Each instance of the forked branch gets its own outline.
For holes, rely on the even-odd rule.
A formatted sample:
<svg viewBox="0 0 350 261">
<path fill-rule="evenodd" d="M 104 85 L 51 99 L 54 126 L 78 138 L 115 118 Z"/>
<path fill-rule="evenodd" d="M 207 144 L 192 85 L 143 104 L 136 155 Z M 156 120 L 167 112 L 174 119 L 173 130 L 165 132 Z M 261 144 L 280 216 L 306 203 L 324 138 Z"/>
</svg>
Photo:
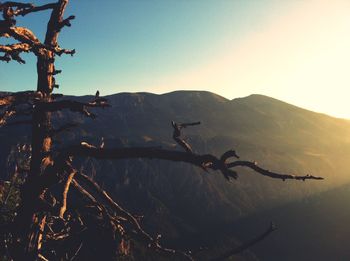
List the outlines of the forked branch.
<svg viewBox="0 0 350 261">
<path fill-rule="evenodd" d="M 227 158 L 226 157 L 228 153 L 232 155 L 232 152 L 225 152 L 226 156 L 222 159 L 210 154 L 205 154 L 201 155 L 199 154 L 176 151 L 159 148 L 136 147 L 130 148 L 116 148 L 112 149 L 108 148 L 97 148 L 87 143 L 84 142 L 79 145 L 67 148 L 61 151 L 60 157 L 67 158 L 70 156 L 76 156 L 93 157 L 99 159 L 125 159 L 136 158 L 159 159 L 180 162 L 186 162 L 202 168 L 216 170 L 220 170 L 226 179 L 232 178 L 236 179 L 238 176 L 236 172 L 231 168 L 240 167 L 247 167 L 253 169 L 258 173 L 272 178 L 285 180 L 288 179 L 303 180 L 310 179 L 321 180 L 324 178 L 309 175 L 303 176 L 299 176 L 284 174 L 274 173 L 260 167 L 258 167 L 256 163 L 247 161 L 236 161 L 229 163 L 226 162 Z"/>
<path fill-rule="evenodd" d="M 6 19 L 13 19 L 15 15 L 16 16 L 20 16 L 18 15 L 24 16 L 30 13 L 32 13 L 46 10 L 53 9 L 56 5 L 57 7 L 57 3 L 51 3 L 39 6 L 36 6 L 30 3 L 23 3 L 10 1 L 6 1 L 8 2 L 0 3 L 0 11 L 6 12 Z"/>
<path fill-rule="evenodd" d="M 159 241 L 161 236 L 157 236 L 156 238 L 151 237 L 148 233 L 144 231 L 136 218 L 130 213 L 124 209 L 111 198 L 106 191 L 105 191 L 95 182 L 87 176 L 79 172 L 74 178 L 79 181 L 79 184 L 85 184 L 92 191 L 92 194 L 96 194 L 102 201 L 107 206 L 113 210 L 117 216 L 119 216 L 122 218 L 120 222 L 122 222 L 124 228 L 128 234 L 135 234 L 141 241 L 145 242 L 148 247 L 153 249 L 159 252 L 167 255 L 176 256 L 189 260 L 193 260 L 191 256 L 184 252 L 163 247 Z"/>
<path fill-rule="evenodd" d="M 25 63 L 25 61 L 20 57 L 20 53 L 25 52 L 29 52 L 31 51 L 31 47 L 29 44 L 25 43 L 16 43 L 18 44 L 6 45 L 0 45 L 0 52 L 5 53 L 5 55 L 1 57 L 0 58 L 2 60 L 8 62 L 12 60 L 14 60 L 20 63 Z"/>
<path fill-rule="evenodd" d="M 183 148 L 189 153 L 193 153 L 192 147 L 182 138 L 181 137 L 181 131 L 182 129 L 187 127 L 188 126 L 193 126 L 201 124 L 199 123 L 201 122 L 187 123 L 177 123 L 173 121 L 171 123 L 173 127 L 174 131 L 173 132 L 173 139 Z"/>
</svg>

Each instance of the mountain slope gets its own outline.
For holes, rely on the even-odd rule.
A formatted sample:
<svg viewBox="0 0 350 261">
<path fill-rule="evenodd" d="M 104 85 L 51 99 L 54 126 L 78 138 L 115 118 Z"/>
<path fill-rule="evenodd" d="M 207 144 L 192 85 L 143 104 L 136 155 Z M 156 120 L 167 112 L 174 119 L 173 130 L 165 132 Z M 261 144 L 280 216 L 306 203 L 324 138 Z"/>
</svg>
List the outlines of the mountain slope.
<svg viewBox="0 0 350 261">
<path fill-rule="evenodd" d="M 241 220 L 232 226 L 233 232 L 240 234 L 241 239 L 245 239 L 247 234 L 250 234 L 269 223 L 272 219 L 277 224 L 278 230 L 276 231 L 262 243 L 255 246 L 251 249 L 257 256 L 261 260 L 325 260 L 350 260 L 350 254 L 348 244 L 350 237 L 350 228 L 348 224 L 350 217 L 350 208 L 349 204 L 350 194 L 350 183 L 346 185 L 324 192 L 306 198 L 286 205 L 263 212 L 257 213 L 250 217 Z"/>
<path fill-rule="evenodd" d="M 198 245 L 209 240 L 216 226 L 225 223 L 229 223 L 243 216 L 287 203 L 342 184 L 350 181 L 350 169 L 347 163 L 350 147 L 350 122 L 305 110 L 265 96 L 255 95 L 230 101 L 213 93 L 194 91 L 179 91 L 162 95 L 143 93 L 124 93 L 113 95 L 107 97 L 112 107 L 96 111 L 99 117 L 95 120 L 86 119 L 79 115 L 67 112 L 60 112 L 56 122 L 73 121 L 81 123 L 81 127 L 58 137 L 61 143 L 56 146 L 62 146 L 83 140 L 99 146 L 102 136 L 107 147 L 124 146 L 161 146 L 167 148 L 180 150 L 172 139 L 171 119 L 178 122 L 201 121 L 202 125 L 185 129 L 184 134 L 197 153 L 214 153 L 218 155 L 231 148 L 235 148 L 242 159 L 255 160 L 263 167 L 276 171 L 299 174 L 312 174 L 326 177 L 326 181 L 316 181 L 302 182 L 292 181 L 284 182 L 263 177 L 246 170 L 240 170 L 240 179 L 229 184 L 219 173 L 206 173 L 199 169 L 186 164 L 177 164 L 172 162 L 135 160 L 111 161 L 99 161 L 91 159 L 79 159 L 80 168 L 98 181 L 124 206 L 128 207 L 133 213 L 145 215 L 143 222 L 146 228 L 152 231 L 159 231 L 166 235 L 165 239 L 170 244 L 189 246 L 199 231 L 203 234 Z M 28 131 L 24 128 L 14 130 L 9 127 L 1 132 L 0 137 L 2 141 L 1 156 L 6 154 L 11 144 L 15 144 L 15 135 L 26 136 Z M 88 100 L 92 97 L 72 97 L 78 100 Z"/>
</svg>

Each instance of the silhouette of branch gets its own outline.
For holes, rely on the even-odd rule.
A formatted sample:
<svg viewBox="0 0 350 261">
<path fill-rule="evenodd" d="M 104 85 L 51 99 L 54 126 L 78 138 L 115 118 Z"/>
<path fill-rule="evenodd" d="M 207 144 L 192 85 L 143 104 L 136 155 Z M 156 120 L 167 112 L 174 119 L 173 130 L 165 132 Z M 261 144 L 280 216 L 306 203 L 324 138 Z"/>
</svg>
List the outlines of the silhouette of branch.
<svg viewBox="0 0 350 261">
<path fill-rule="evenodd" d="M 63 54 L 68 54 L 72 56 L 75 54 L 76 50 L 61 49 L 57 44 L 53 45 L 49 43 L 42 44 L 32 31 L 27 28 L 23 27 L 17 27 L 13 26 L 9 27 L 0 27 L 0 33 L 4 33 L 9 36 L 20 42 L 16 44 L 5 46 L 7 45 L 1 45 L 0 52 L 6 52 L 6 55 L 2 57 L 2 60 L 9 61 L 9 57 L 21 63 L 25 63 L 19 56 L 19 52 L 33 52 L 37 56 L 45 56 L 47 51 L 51 51 L 60 56 Z"/>
<path fill-rule="evenodd" d="M 59 47 L 55 47 L 54 50 L 55 53 L 60 56 L 63 54 L 68 54 L 72 56 L 76 53 L 76 50 L 75 49 L 71 50 L 67 49 L 62 49 Z"/>
<path fill-rule="evenodd" d="M 108 205 L 116 212 L 116 214 L 121 216 L 129 222 L 137 232 L 138 234 L 142 236 L 142 239 L 147 240 L 152 240 L 152 237 L 142 229 L 136 218 L 131 214 L 125 210 L 110 197 L 99 185 L 87 176 L 79 172 L 75 179 L 86 184 L 91 189 Z"/>
<path fill-rule="evenodd" d="M 222 160 L 220 161 L 226 162 L 226 160 L 232 157 L 234 157 L 238 159 L 239 159 L 239 156 L 237 155 L 235 150 L 230 150 L 228 151 L 227 151 L 222 155 L 220 159 Z"/>
<path fill-rule="evenodd" d="M 0 52 L 5 52 L 4 56 L 0 57 L 0 61 L 1 60 L 8 62 L 12 60 L 16 60 L 20 63 L 25 63 L 25 61 L 18 55 L 22 52 L 33 52 L 37 56 L 45 56 L 47 51 L 51 51 L 60 56 L 63 54 L 68 54 L 72 56 L 76 53 L 75 49 L 71 50 L 65 49 L 60 48 L 57 44 L 53 45 L 49 43 L 42 44 L 32 31 L 24 27 L 7 26 L 1 26 L 0 22 L 0 36 L 5 35 L 11 37 L 20 42 L 15 44 L 9 45 L 0 45 Z M 69 20 L 63 20 L 66 25 L 73 17 L 72 15 L 71 17 L 67 18 Z M 60 30 L 60 28 L 54 30 Z"/>
<path fill-rule="evenodd" d="M 19 15 L 24 16 L 30 13 L 32 13 L 46 10 L 55 8 L 57 5 L 57 3 L 51 3 L 40 6 L 34 6 L 31 4 L 30 4 L 31 6 L 23 8 L 17 9 L 14 13 L 14 15 L 19 16 Z"/>
<path fill-rule="evenodd" d="M 44 43 L 49 46 L 56 46 L 58 45 L 57 40 L 58 35 L 63 26 L 62 27 L 62 23 L 64 23 L 63 15 L 65 10 L 68 3 L 68 0 L 58 0 L 57 5 L 53 8 L 48 24 Z M 74 16 L 70 16 L 71 19 L 74 19 Z"/>
<path fill-rule="evenodd" d="M 62 204 L 60 208 L 59 215 L 60 218 L 63 218 L 64 216 L 64 214 L 67 208 L 67 196 L 69 189 L 70 186 L 75 174 L 76 174 L 76 171 L 72 169 L 72 170 L 67 176 L 65 182 L 64 188 L 62 194 Z"/>
<path fill-rule="evenodd" d="M 9 62 L 9 61 L 14 60 L 20 63 L 25 63 L 25 61 L 20 57 L 20 53 L 23 52 L 29 52 L 31 51 L 31 47 L 29 44 L 23 43 L 16 43 L 18 44 L 6 45 L 0 45 L 0 52 L 2 52 L 6 54 L 2 57 L 4 61 Z"/>
<path fill-rule="evenodd" d="M 34 50 L 39 48 L 43 48 L 45 47 L 39 40 L 32 31 L 27 28 L 23 27 L 17 27 L 13 26 L 5 29 L 6 33 L 18 41 L 22 43 L 24 43 L 30 45 Z"/>
<path fill-rule="evenodd" d="M 87 176 L 79 172 L 75 177 L 76 180 L 85 184 L 97 194 L 99 198 L 103 201 L 116 212 L 116 215 L 119 215 L 129 223 L 123 228 L 127 228 L 127 226 L 131 226 L 130 231 L 135 231 L 140 240 L 145 241 L 148 247 L 152 248 L 162 253 L 173 256 L 176 255 L 189 260 L 193 260 L 191 256 L 184 252 L 166 248 L 162 247 L 159 242 L 160 237 L 159 234 L 156 238 L 152 238 L 148 233 L 144 231 L 139 223 L 135 217 L 116 203 L 99 185 Z"/>
<path fill-rule="evenodd" d="M 177 123 L 173 121 L 171 122 L 174 130 L 173 135 L 173 139 L 182 147 L 189 153 L 193 153 L 193 151 L 191 147 L 184 139 L 180 137 L 181 135 L 181 131 L 182 129 L 187 127 L 188 126 L 193 126 L 201 124 L 199 123 L 201 122 L 187 123 Z"/>
<path fill-rule="evenodd" d="M 304 176 L 299 176 L 274 173 L 259 167 L 252 162 L 244 161 L 237 161 L 228 163 L 211 154 L 206 154 L 202 155 L 191 153 L 168 150 L 154 147 L 150 148 L 145 147 L 117 148 L 112 149 L 108 148 L 97 148 L 83 141 L 80 145 L 66 148 L 61 151 L 60 157 L 67 158 L 70 156 L 87 156 L 99 159 L 117 159 L 138 158 L 159 159 L 180 162 L 186 162 L 197 166 L 206 169 L 219 170 L 224 176 L 228 180 L 232 178 L 237 179 L 238 177 L 237 173 L 230 168 L 241 166 L 248 167 L 263 175 L 273 178 L 285 180 L 286 179 L 304 180 L 309 179 L 321 180 L 323 177 L 316 177 L 308 175 Z M 222 158 L 226 159 L 228 153 L 232 154 L 232 152 L 225 152 L 226 156 Z"/>
<path fill-rule="evenodd" d="M 23 91 L 25 92 L 20 92 L 3 95 L 1 96 L 0 94 L 0 108 L 4 106 L 16 105 L 30 102 L 36 100 L 42 99 L 42 97 L 43 97 L 41 92 L 27 91 Z"/>
<path fill-rule="evenodd" d="M 65 26 L 70 27 L 71 25 L 71 20 L 73 20 L 76 18 L 74 17 L 76 16 L 72 15 L 67 18 L 61 21 L 58 26 L 58 30 L 60 30 Z"/>
<path fill-rule="evenodd" d="M 0 61 L 10 62 L 12 59 L 8 54 L 4 54 L 6 55 L 0 56 Z"/>
<path fill-rule="evenodd" d="M 244 243 L 240 246 L 221 255 L 215 258 L 211 259 L 213 261 L 217 261 L 224 260 L 234 255 L 236 255 L 242 252 L 247 249 L 263 240 L 274 231 L 277 229 L 275 225 L 271 222 L 271 223 L 268 229 L 260 235 L 255 238 L 251 239 L 251 240 Z"/>
<path fill-rule="evenodd" d="M 95 118 L 96 116 L 92 113 L 87 110 L 87 107 L 94 107 L 103 108 L 111 106 L 106 102 L 92 102 L 86 103 L 69 100 L 60 100 L 62 101 L 46 102 L 40 102 L 37 104 L 37 108 L 42 111 L 51 112 L 59 111 L 62 110 L 67 109 L 74 112 L 79 112 L 90 118 Z"/>
<path fill-rule="evenodd" d="M 33 6 L 33 4 L 27 3 L 23 3 L 11 1 L 5 1 L 7 2 L 0 3 L 0 11 L 2 11 L 6 8 L 14 7 L 21 8 L 32 8 Z"/>
<path fill-rule="evenodd" d="M 237 161 L 226 164 L 226 160 L 232 157 L 238 158 L 236 153 L 232 150 L 226 151 L 219 159 L 213 155 L 209 154 L 201 155 L 185 152 L 167 150 L 159 148 L 126 148 L 112 149 L 98 148 L 83 142 L 81 145 L 68 148 L 62 151 L 57 162 L 63 161 L 71 156 L 85 156 L 94 157 L 100 159 L 114 159 L 137 158 L 162 159 L 166 160 L 187 162 L 203 168 L 203 167 L 215 170 L 220 170 L 226 178 L 237 178 L 237 175 L 230 175 L 225 171 L 230 171 L 229 168 L 241 166 L 249 167 L 257 172 L 272 178 L 301 180 L 310 179 L 323 179 L 321 178 L 308 175 L 306 176 L 298 176 L 274 173 L 259 167 L 253 162 L 243 161 Z M 118 205 L 104 190 L 100 188 L 98 184 L 85 175 L 78 173 L 74 178 L 91 190 L 103 201 L 96 202 L 103 202 L 110 207 L 128 223 L 122 226 L 128 228 L 127 224 L 131 225 L 133 229 L 137 231 L 137 235 L 143 240 L 150 241 L 149 245 L 162 252 L 170 254 L 179 254 L 189 258 L 192 258 L 185 253 L 163 248 L 159 244 L 158 239 L 154 239 L 142 229 L 135 217 Z M 270 228 L 262 234 L 237 248 L 221 255 L 213 260 L 222 260 L 236 254 L 241 252 L 262 240 L 275 230 L 275 228 L 272 223 Z"/>
<path fill-rule="evenodd" d="M 277 179 L 281 179 L 284 181 L 287 179 L 291 179 L 300 180 L 304 181 L 310 179 L 318 180 L 322 180 L 325 178 L 310 175 L 300 176 L 293 175 L 287 174 L 282 174 L 269 171 L 258 166 L 256 162 L 244 161 L 236 161 L 228 164 L 226 165 L 230 168 L 237 167 L 247 167 L 253 170 L 257 173 L 262 174 L 262 175 Z"/>
</svg>

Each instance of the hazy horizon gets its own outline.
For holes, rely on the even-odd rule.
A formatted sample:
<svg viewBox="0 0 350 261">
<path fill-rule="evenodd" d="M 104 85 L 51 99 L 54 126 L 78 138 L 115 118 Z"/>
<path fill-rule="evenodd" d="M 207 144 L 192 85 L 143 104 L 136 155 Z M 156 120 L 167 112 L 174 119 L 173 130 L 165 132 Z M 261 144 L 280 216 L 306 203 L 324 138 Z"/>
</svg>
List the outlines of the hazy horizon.
<svg viewBox="0 0 350 261">
<path fill-rule="evenodd" d="M 322 114 L 339 119 L 350 120 L 350 118 L 347 118 L 335 116 L 327 113 L 317 111 L 308 109 L 288 102 L 274 97 L 265 95 L 263 94 L 255 93 L 249 94 L 245 96 L 236 97 L 231 99 L 223 96 L 214 92 L 205 90 L 192 90 L 188 89 L 190 90 L 177 90 L 166 92 L 161 93 L 157 93 L 146 91 L 138 91 L 132 92 L 128 91 L 124 91 L 113 93 L 105 94 L 100 96 L 105 96 L 116 95 L 124 93 L 136 94 L 141 93 L 145 93 L 159 95 L 165 95 L 174 92 L 209 92 L 213 94 L 218 95 L 230 101 L 234 100 L 235 99 L 246 98 L 250 96 L 255 95 L 263 96 L 278 100 L 278 101 L 286 103 L 297 107 L 306 110 L 313 112 Z M 73 96 L 82 96 L 89 95 L 94 96 L 94 94 L 83 94 L 79 95 L 69 94 L 70 93 L 64 95 Z"/>
<path fill-rule="evenodd" d="M 306 109 L 342 118 L 350 119 L 350 110 L 348 106 L 350 55 L 350 2 L 345 0 L 278 1 L 274 0 L 252 1 L 203 0 L 171 1 L 150 0 L 146 1 L 104 1 L 103 12 L 101 13 L 99 1 L 92 0 L 83 2 L 71 1 L 66 15 L 76 14 L 73 26 L 63 31 L 60 37 L 60 45 L 65 48 L 76 48 L 77 54 L 74 58 L 68 57 L 57 58 L 57 68 L 64 72 L 56 78 L 61 88 L 56 92 L 78 95 L 94 94 L 97 89 L 104 95 L 121 92 L 141 92 L 164 93 L 179 90 L 201 90 L 210 91 L 229 99 L 246 96 L 256 93 L 275 98 Z M 25 54 L 26 65 L 0 63 L 1 91 L 15 91 L 36 89 L 36 64 L 31 54 Z M 33 14 L 18 21 L 18 26 L 24 25 L 32 30 L 42 39 L 47 19 L 46 15 Z M 25 1 L 41 4 L 50 2 L 46 1 Z M 0 43 L 8 43 L 6 39 Z"/>
</svg>

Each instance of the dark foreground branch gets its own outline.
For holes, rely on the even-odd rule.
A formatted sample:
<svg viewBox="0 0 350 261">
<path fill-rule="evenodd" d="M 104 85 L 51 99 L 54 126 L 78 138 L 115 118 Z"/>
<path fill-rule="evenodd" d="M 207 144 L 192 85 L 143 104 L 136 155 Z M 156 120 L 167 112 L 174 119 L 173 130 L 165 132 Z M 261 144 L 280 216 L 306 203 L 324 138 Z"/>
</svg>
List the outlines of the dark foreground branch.
<svg viewBox="0 0 350 261">
<path fill-rule="evenodd" d="M 181 147 L 185 149 L 185 151 L 189 153 L 193 153 L 192 147 L 182 138 L 181 137 L 181 131 L 182 129 L 187 127 L 188 126 L 193 126 L 201 124 L 199 123 L 201 122 L 185 123 L 177 123 L 173 121 L 171 123 L 173 127 L 174 131 L 173 132 L 173 138 Z"/>
<path fill-rule="evenodd" d="M 239 167 L 248 167 L 254 170 L 258 173 L 272 178 L 285 180 L 287 179 L 304 180 L 309 179 L 322 180 L 323 178 L 309 175 L 303 176 L 299 176 L 275 173 L 257 166 L 256 163 L 247 161 L 235 161 L 230 163 L 226 163 L 227 155 L 230 154 L 234 157 L 237 155 L 231 152 L 225 152 L 221 158 L 208 154 L 201 155 L 192 153 L 168 150 L 160 148 L 135 147 L 131 148 L 115 148 L 111 149 L 105 148 L 97 148 L 84 142 L 77 146 L 70 147 L 61 151 L 60 157 L 67 158 L 70 156 L 82 156 L 93 157 L 99 159 L 125 159 L 136 158 L 159 159 L 180 162 L 186 162 L 205 169 L 220 170 L 226 179 L 234 178 L 235 180 L 238 176 L 237 173 L 230 168 Z"/>
<path fill-rule="evenodd" d="M 7 17 L 5 18 L 9 19 L 9 18 L 13 19 L 14 16 L 20 16 L 18 15 L 24 16 L 30 13 L 32 13 L 46 10 L 53 9 L 56 5 L 57 7 L 57 3 L 52 3 L 39 6 L 34 6 L 33 4 L 29 3 L 22 3 L 10 1 L 6 1 L 8 2 L 0 3 L 0 11 L 4 11 L 5 10 Z"/>
<path fill-rule="evenodd" d="M 68 100 L 60 100 L 62 101 L 46 102 L 41 102 L 37 104 L 38 111 L 39 110 L 49 112 L 53 112 L 62 110 L 67 109 L 73 112 L 79 112 L 86 116 L 91 118 L 95 118 L 96 116 L 92 113 L 87 110 L 87 108 L 103 108 L 111 106 L 106 102 L 105 101 L 101 102 L 91 102 L 85 103 L 76 101 Z"/>
<path fill-rule="evenodd" d="M 287 179 L 301 180 L 304 181 L 308 179 L 321 180 L 325 179 L 324 178 L 310 175 L 309 174 L 304 176 L 299 176 L 288 174 L 284 174 L 272 172 L 268 170 L 262 168 L 258 166 L 256 162 L 244 161 L 234 161 L 236 162 L 229 163 L 228 166 L 229 168 L 238 167 L 247 167 L 262 175 L 277 179 L 281 179 L 284 181 Z"/>
<path fill-rule="evenodd" d="M 221 255 L 217 257 L 212 259 L 212 261 L 217 261 L 224 260 L 234 255 L 236 255 L 247 249 L 263 240 L 274 231 L 277 229 L 275 225 L 271 222 L 270 227 L 264 232 L 260 235 L 255 238 L 251 239 L 251 240 L 244 243 L 240 246 Z"/>
<path fill-rule="evenodd" d="M 16 105 L 30 102 L 36 99 L 40 99 L 43 97 L 41 92 L 29 91 L 22 91 L 24 92 L 20 92 L 3 95 L 0 95 L 0 108 L 4 106 Z"/>
<path fill-rule="evenodd" d="M 57 3 L 49 3 L 51 4 L 47 4 L 40 6 L 33 6 L 33 5 L 27 8 L 18 9 L 18 10 L 13 13 L 17 16 L 19 15 L 24 16 L 30 13 L 32 13 L 47 10 L 52 9 L 56 7 Z"/>
<path fill-rule="evenodd" d="M 148 247 L 166 255 L 174 256 L 178 256 L 182 258 L 189 260 L 193 260 L 191 256 L 184 252 L 176 250 L 163 247 L 159 242 L 160 236 L 158 236 L 155 238 L 151 237 L 147 232 L 143 230 L 137 219 L 130 213 L 124 209 L 111 198 L 106 191 L 105 191 L 95 182 L 87 176 L 83 174 L 79 173 L 75 178 L 81 184 L 85 184 L 88 189 L 94 192 L 92 193 L 102 200 L 98 202 L 103 203 L 114 211 L 116 215 L 122 217 L 124 228 L 128 234 L 132 234 L 136 233 L 137 238 L 146 244 Z"/>
<path fill-rule="evenodd" d="M 8 62 L 12 60 L 14 60 L 20 63 L 25 63 L 25 61 L 20 57 L 20 53 L 25 52 L 30 52 L 32 47 L 29 44 L 25 43 L 16 43 L 18 44 L 4 45 L 0 45 L 0 52 L 5 53 L 4 57 L 3 55 L 1 59 L 2 60 Z"/>
</svg>

